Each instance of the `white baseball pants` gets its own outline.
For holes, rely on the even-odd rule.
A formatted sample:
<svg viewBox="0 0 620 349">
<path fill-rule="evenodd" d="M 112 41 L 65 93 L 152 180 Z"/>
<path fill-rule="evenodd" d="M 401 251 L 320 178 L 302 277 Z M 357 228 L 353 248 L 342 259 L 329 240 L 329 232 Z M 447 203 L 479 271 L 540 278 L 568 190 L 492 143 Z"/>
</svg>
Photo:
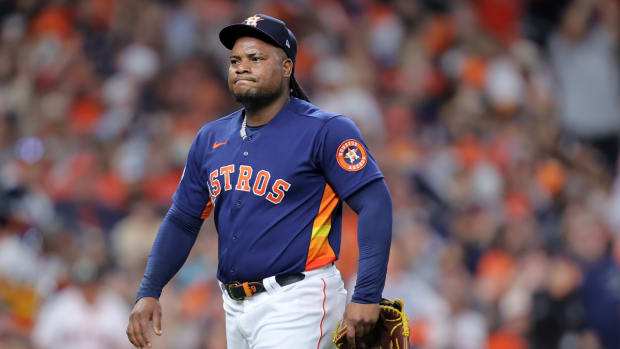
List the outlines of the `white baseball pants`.
<svg viewBox="0 0 620 349">
<path fill-rule="evenodd" d="M 312 349 L 333 348 L 332 338 L 338 322 L 342 319 L 346 305 L 347 295 L 339 270 L 333 264 L 303 273 L 307 275 L 303 280 L 282 287 L 275 280 L 274 276 L 262 280 L 267 291 L 256 294 L 241 301 L 233 300 L 222 287 L 223 297 L 223 306 L 226 316 L 227 348 L 232 349 L 275 349 L 279 348 Z"/>
</svg>

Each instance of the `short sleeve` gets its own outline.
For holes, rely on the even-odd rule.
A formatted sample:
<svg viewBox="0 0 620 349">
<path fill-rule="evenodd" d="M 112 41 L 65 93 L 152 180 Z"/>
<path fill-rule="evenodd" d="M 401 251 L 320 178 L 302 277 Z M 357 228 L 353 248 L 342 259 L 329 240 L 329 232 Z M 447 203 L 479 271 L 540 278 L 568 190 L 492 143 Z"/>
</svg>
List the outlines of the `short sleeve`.
<svg viewBox="0 0 620 349">
<path fill-rule="evenodd" d="M 383 176 L 375 160 L 372 156 L 362 137 L 361 133 L 353 121 L 343 116 L 336 116 L 325 123 L 320 133 L 317 146 L 317 161 L 327 181 L 333 188 L 340 198 L 345 199 L 368 183 Z"/>
<path fill-rule="evenodd" d="M 173 203 L 185 213 L 195 217 L 205 218 L 203 214 L 209 201 L 209 195 L 208 190 L 205 184 L 207 182 L 202 178 L 201 169 L 202 157 L 203 151 L 201 145 L 201 138 L 202 132 L 200 132 L 194 140 L 190 148 L 181 180 L 173 197 Z"/>
</svg>

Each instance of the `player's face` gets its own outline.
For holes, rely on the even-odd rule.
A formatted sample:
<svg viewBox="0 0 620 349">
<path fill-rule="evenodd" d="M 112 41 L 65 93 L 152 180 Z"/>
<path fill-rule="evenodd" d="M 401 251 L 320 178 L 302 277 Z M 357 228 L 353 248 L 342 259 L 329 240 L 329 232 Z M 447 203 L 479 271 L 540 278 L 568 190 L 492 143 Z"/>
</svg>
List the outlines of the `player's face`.
<svg viewBox="0 0 620 349">
<path fill-rule="evenodd" d="M 267 104 L 285 92 L 286 80 L 290 76 L 292 69 L 292 61 L 286 57 L 283 50 L 258 39 L 250 37 L 242 37 L 237 40 L 231 51 L 228 78 L 229 88 L 238 102 L 247 105 Z"/>
</svg>

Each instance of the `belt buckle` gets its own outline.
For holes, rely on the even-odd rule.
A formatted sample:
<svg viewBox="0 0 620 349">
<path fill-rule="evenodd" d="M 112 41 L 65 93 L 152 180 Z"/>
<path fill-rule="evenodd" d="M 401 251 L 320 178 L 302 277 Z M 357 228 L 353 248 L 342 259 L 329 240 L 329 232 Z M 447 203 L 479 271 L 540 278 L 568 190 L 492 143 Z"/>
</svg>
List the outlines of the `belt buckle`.
<svg viewBox="0 0 620 349">
<path fill-rule="evenodd" d="M 237 297 L 234 294 L 232 290 L 232 287 L 237 287 L 243 285 L 236 281 L 229 284 L 225 284 L 226 288 L 227 291 L 230 297 L 234 300 L 241 301 L 245 299 L 245 296 Z"/>
</svg>

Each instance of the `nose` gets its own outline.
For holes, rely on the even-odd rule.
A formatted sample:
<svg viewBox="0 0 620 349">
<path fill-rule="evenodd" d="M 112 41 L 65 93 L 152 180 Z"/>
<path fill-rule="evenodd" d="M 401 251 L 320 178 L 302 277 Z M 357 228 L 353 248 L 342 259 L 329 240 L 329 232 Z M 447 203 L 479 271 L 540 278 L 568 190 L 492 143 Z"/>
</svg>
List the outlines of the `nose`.
<svg viewBox="0 0 620 349">
<path fill-rule="evenodd" d="M 237 65 L 236 63 L 235 70 L 234 68 L 236 74 L 238 75 L 251 72 L 250 71 L 249 66 L 245 60 L 241 60 Z"/>
</svg>

